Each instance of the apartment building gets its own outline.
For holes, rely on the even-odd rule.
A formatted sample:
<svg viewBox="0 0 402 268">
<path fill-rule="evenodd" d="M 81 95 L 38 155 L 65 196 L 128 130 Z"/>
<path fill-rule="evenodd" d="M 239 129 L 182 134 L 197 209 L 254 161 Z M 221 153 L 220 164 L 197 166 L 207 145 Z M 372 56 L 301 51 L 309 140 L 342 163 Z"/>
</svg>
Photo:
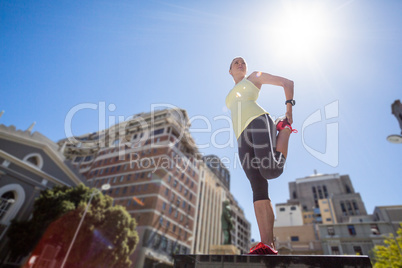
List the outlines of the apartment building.
<svg viewBox="0 0 402 268">
<path fill-rule="evenodd" d="M 285 203 L 276 205 L 276 220 L 274 230 L 277 248 L 281 254 L 320 254 L 339 255 L 346 254 L 369 255 L 374 246 L 384 244 L 384 235 L 393 234 L 395 235 L 402 221 L 402 206 L 392 206 L 376 207 L 372 215 L 368 215 L 359 193 L 356 193 L 348 175 L 330 174 L 316 174 L 289 182 L 290 199 Z"/>
<path fill-rule="evenodd" d="M 245 217 L 244 212 L 240 207 L 236 200 L 230 192 L 230 173 L 217 156 L 213 155 L 208 155 L 203 158 L 203 162 L 200 166 L 200 175 L 199 200 L 196 231 L 194 243 L 194 254 L 210 254 L 211 246 L 223 244 L 222 219 L 223 202 L 227 199 L 230 203 L 231 212 L 233 223 L 233 229 L 231 230 L 232 244 L 236 246 L 240 253 L 248 252 L 250 243 L 251 231 L 251 226 Z"/>
<path fill-rule="evenodd" d="M 364 216 L 354 216 L 350 217 L 349 221 L 344 223 L 319 225 L 319 230 L 324 254 L 333 255 L 351 254 L 362 255 L 370 255 L 374 246 L 379 245 L 384 245 L 384 237 L 393 234 L 395 238 L 402 222 L 402 205 L 396 205 L 394 206 L 380 206 L 374 208 L 373 214 Z"/>
<path fill-rule="evenodd" d="M 330 174 L 316 174 L 298 179 L 289 183 L 289 190 L 290 198 L 286 203 L 276 204 L 276 220 L 274 230 L 276 238 L 276 244 L 281 254 L 323 254 L 320 238 L 319 224 L 332 224 L 348 222 L 350 217 L 358 215 L 361 216 L 367 215 L 364 204 L 359 193 L 355 192 L 353 185 L 348 175 Z"/>
<path fill-rule="evenodd" d="M 188 116 L 185 110 L 179 109 L 166 109 L 134 115 L 131 119 L 113 126 L 105 130 L 77 137 L 72 137 L 59 141 L 59 145 L 63 147 L 65 154 L 87 179 L 89 184 L 98 188 L 105 184 L 110 184 L 111 188 L 105 193 L 113 197 L 115 204 L 124 206 L 127 210 L 137 221 L 140 241 L 132 257 L 133 267 L 151 267 L 156 264 L 160 267 L 171 267 L 173 263 L 172 254 L 190 254 L 194 238 L 195 221 L 199 188 L 199 172 L 201 160 L 198 150 L 188 130 L 190 125 Z"/>
</svg>

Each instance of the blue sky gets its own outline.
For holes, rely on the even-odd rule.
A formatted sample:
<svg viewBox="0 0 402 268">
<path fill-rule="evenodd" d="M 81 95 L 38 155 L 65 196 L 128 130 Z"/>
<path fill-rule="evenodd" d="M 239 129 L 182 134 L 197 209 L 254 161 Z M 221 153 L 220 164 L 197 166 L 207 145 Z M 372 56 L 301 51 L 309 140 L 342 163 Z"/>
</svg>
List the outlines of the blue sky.
<svg viewBox="0 0 402 268">
<path fill-rule="evenodd" d="M 391 104 L 397 99 L 401 99 L 402 65 L 402 20 L 399 15 L 402 8 L 402 1 L 255 1 L 63 1 L 5 1 L 0 2 L 0 109 L 5 111 L 0 123 L 26 130 L 33 121 L 37 123 L 34 129 L 56 141 L 65 137 L 65 119 L 71 109 L 83 104 L 102 105 L 114 105 L 115 109 L 106 109 L 106 118 L 128 117 L 133 114 L 150 111 L 152 105 L 164 103 L 186 109 L 193 122 L 191 130 L 197 143 L 210 145 L 200 150 L 206 154 L 215 154 L 228 160 L 228 166 L 231 173 L 231 189 L 252 224 L 252 237 L 259 241 L 258 229 L 253 213 L 251 188 L 243 172 L 235 162 L 237 150 L 235 140 L 230 136 L 225 97 L 234 84 L 228 72 L 229 63 L 235 56 L 242 55 L 247 61 L 250 72 L 256 70 L 286 77 L 295 81 L 294 127 L 300 130 L 298 134 L 292 134 L 286 170 L 279 179 L 270 181 L 269 191 L 273 203 L 284 203 L 289 198 L 288 185 L 290 181 L 313 174 L 314 168 L 320 173 L 350 174 L 356 192 L 361 194 L 369 214 L 377 205 L 402 205 L 401 188 L 401 145 L 390 144 L 385 138 L 391 134 L 400 134 L 399 126 L 391 111 Z M 258 101 L 274 118 L 285 113 L 284 96 L 282 88 L 264 85 Z M 76 113 L 72 119 L 72 132 L 76 135 L 97 131 L 99 124 L 99 110 L 86 109 Z M 329 156 L 331 164 L 311 154 L 311 150 L 325 154 L 327 143 L 331 149 Z M 310 125 L 306 123 L 319 112 L 323 119 Z M 330 109 L 336 117 L 326 119 L 325 107 L 331 104 Z M 208 118 L 212 130 L 203 133 L 198 130 L 207 128 L 207 123 L 201 117 Z M 222 146 L 230 142 L 235 146 Z"/>
</svg>

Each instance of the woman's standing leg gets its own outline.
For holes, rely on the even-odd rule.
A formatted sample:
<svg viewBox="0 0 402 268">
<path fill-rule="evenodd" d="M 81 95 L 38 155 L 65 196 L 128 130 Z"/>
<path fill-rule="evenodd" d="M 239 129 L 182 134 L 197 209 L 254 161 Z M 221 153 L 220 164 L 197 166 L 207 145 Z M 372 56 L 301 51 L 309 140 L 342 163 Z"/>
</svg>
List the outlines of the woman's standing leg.
<svg viewBox="0 0 402 268">
<path fill-rule="evenodd" d="M 271 134 L 276 132 L 276 127 L 272 120 L 268 115 L 265 115 L 252 122 L 252 126 L 253 130 L 252 134 L 254 153 L 260 163 L 259 170 L 261 175 L 267 180 L 275 178 L 282 174 L 284 165 L 286 160 L 289 138 L 291 131 L 288 129 L 281 130 L 278 136 Z M 262 242 L 274 248 L 274 236 L 273 232 L 274 222 L 274 212 L 271 200 L 262 200 L 254 203 L 254 207 L 259 228 Z M 276 138 L 276 143 L 272 140 Z"/>
<path fill-rule="evenodd" d="M 254 208 L 257 221 L 259 229 L 261 242 L 274 248 L 274 237 L 273 233 L 274 221 L 274 214 L 272 205 L 271 200 L 267 199 L 268 200 L 259 200 L 254 202 Z"/>
</svg>

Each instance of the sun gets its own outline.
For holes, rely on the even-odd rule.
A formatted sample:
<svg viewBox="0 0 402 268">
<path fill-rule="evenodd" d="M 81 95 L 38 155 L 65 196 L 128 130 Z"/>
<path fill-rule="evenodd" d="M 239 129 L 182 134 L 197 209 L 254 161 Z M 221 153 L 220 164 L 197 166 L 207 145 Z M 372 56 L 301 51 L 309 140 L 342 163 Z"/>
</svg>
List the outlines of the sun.
<svg viewBox="0 0 402 268">
<path fill-rule="evenodd" d="M 309 58 L 320 52 L 327 44 L 329 31 L 328 22 L 328 13 L 322 5 L 316 4 L 314 5 L 308 4 L 304 1 L 294 2 L 283 7 L 282 12 L 278 13 L 276 18 L 272 22 L 270 40 L 274 42 L 276 51 L 282 55 L 286 55 L 292 58 Z"/>
</svg>

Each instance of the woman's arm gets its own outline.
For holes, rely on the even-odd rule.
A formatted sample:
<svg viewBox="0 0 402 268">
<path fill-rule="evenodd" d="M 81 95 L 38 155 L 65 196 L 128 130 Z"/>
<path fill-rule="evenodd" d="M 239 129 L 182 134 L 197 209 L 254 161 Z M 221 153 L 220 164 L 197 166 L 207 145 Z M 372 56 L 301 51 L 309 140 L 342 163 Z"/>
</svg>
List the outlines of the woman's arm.
<svg viewBox="0 0 402 268">
<path fill-rule="evenodd" d="M 247 79 L 254 83 L 260 90 L 263 84 L 268 84 L 273 85 L 280 86 L 284 88 L 285 96 L 286 100 L 289 100 L 293 99 L 294 93 L 294 82 L 288 79 L 279 76 L 275 76 L 267 73 L 257 72 L 253 72 Z M 290 103 L 286 104 L 286 116 L 290 124 L 294 123 L 293 122 L 292 113 L 292 106 Z"/>
</svg>

